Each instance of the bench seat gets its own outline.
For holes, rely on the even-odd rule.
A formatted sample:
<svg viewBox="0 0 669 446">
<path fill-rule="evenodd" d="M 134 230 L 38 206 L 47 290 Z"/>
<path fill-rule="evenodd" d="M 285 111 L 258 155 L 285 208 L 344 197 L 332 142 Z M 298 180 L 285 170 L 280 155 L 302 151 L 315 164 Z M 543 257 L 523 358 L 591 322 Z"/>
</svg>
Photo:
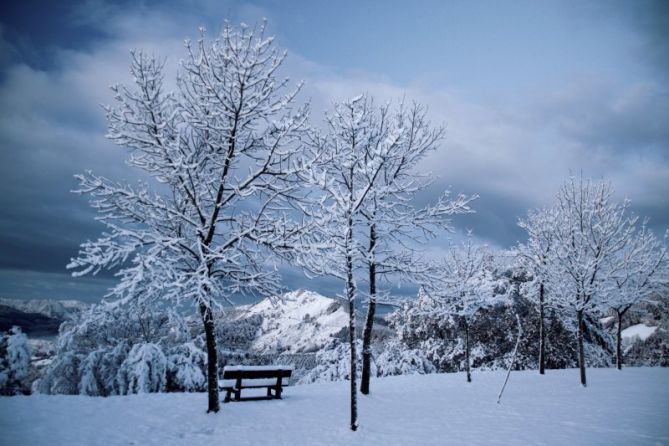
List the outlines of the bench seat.
<svg viewBox="0 0 669 446">
<path fill-rule="evenodd" d="M 287 385 L 287 382 L 292 373 L 292 367 L 286 366 L 226 366 L 223 371 L 223 379 L 218 380 L 219 389 L 227 391 L 224 402 L 229 402 L 233 393 L 235 401 L 255 399 L 281 399 L 283 387 Z M 267 388 L 267 397 L 241 398 L 241 389 L 258 389 L 260 388 Z"/>
<path fill-rule="evenodd" d="M 276 386 L 277 382 L 277 378 L 268 378 L 264 379 L 243 379 L 242 388 L 251 388 L 272 387 Z M 237 379 L 224 379 L 219 381 L 219 388 L 236 388 Z M 287 387 L 287 383 L 283 382 L 282 385 Z"/>
</svg>

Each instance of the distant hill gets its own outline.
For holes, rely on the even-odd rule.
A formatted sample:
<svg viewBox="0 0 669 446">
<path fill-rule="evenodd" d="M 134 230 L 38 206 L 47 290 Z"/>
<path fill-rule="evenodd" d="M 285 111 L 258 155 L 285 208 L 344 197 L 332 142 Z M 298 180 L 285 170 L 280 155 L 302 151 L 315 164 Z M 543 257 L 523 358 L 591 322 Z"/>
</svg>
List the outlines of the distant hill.
<svg viewBox="0 0 669 446">
<path fill-rule="evenodd" d="M 0 305 L 4 305 L 27 313 L 38 313 L 48 317 L 64 320 L 80 312 L 89 308 L 91 305 L 77 300 L 64 300 L 34 299 L 26 300 L 16 299 L 0 298 Z"/>
<path fill-rule="evenodd" d="M 8 331 L 13 326 L 18 326 L 31 337 L 54 336 L 58 334 L 59 325 L 63 322 L 61 319 L 52 318 L 39 313 L 30 313 L 21 311 L 5 305 L 0 305 L 0 332 Z"/>
<path fill-rule="evenodd" d="M 31 337 L 50 337 L 58 334 L 58 330 L 62 322 L 73 317 L 91 305 L 75 300 L 64 300 L 60 301 L 43 299 L 24 300 L 0 298 L 0 331 L 7 331 L 13 326 L 18 326 Z"/>
</svg>

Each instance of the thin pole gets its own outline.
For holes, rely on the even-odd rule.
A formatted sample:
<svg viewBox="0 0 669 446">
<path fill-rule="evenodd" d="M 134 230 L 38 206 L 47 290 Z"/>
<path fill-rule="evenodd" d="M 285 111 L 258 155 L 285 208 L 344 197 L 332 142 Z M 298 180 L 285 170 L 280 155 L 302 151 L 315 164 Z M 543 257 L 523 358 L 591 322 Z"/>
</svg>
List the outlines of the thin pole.
<svg viewBox="0 0 669 446">
<path fill-rule="evenodd" d="M 511 362 L 508 369 L 505 380 L 498 397 L 497 403 L 500 404 L 502 396 L 509 379 L 511 371 L 514 365 L 516 357 L 517 351 L 522 334 L 522 328 L 520 319 L 517 313 L 515 315 L 517 320 L 518 328 L 518 336 L 513 353 Z"/>
</svg>

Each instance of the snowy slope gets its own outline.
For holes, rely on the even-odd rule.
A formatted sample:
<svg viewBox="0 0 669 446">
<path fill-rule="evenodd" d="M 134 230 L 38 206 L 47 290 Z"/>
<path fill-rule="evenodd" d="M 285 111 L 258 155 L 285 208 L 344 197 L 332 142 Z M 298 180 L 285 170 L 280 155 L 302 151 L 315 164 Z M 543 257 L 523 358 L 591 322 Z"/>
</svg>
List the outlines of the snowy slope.
<svg viewBox="0 0 669 446">
<path fill-rule="evenodd" d="M 669 409 L 669 368 L 629 368 L 622 371 L 607 369 L 589 369 L 589 388 L 578 386 L 578 370 L 549 371 L 542 377 L 535 371 L 513 372 L 501 405 L 496 404 L 497 394 L 505 376 L 502 371 L 474 373 L 472 384 L 466 384 L 464 374 L 414 375 L 372 380 L 372 396 L 359 398 L 361 428 L 355 433 L 348 429 L 348 383 L 344 382 L 287 387 L 283 400 L 223 404 L 220 414 L 206 415 L 206 394 L 149 394 L 103 398 L 76 396 L 37 396 L 0 398 L 0 443 L 10 445 L 88 446 L 143 445 L 277 445 L 491 445 L 669 445 L 669 425 L 665 422 Z"/>
<path fill-rule="evenodd" d="M 303 290 L 299 290 L 285 294 L 275 302 L 269 299 L 264 299 L 256 304 L 243 307 L 239 318 L 248 317 L 252 315 L 261 315 L 263 321 L 258 335 L 250 348 L 261 353 L 272 353 L 286 351 L 293 353 L 309 352 L 314 351 L 324 346 L 348 325 L 348 316 L 341 304 L 333 299 L 327 298 L 317 293 Z"/>
<path fill-rule="evenodd" d="M 644 341 L 656 331 L 657 327 L 653 326 L 649 326 L 641 323 L 629 327 L 621 331 L 621 337 L 626 341 L 630 342 L 635 340 L 635 339 Z"/>
</svg>

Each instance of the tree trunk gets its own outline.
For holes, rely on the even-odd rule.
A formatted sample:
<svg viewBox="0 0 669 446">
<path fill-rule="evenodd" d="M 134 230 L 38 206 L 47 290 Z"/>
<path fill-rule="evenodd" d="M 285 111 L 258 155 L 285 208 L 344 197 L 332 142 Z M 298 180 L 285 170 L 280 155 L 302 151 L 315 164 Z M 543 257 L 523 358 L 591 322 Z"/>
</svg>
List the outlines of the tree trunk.
<svg viewBox="0 0 669 446">
<path fill-rule="evenodd" d="M 346 288 L 349 307 L 349 334 L 350 352 L 351 356 L 350 373 L 350 428 L 352 431 L 356 431 L 358 426 L 357 421 L 357 361 L 355 337 L 355 285 L 353 279 L 353 261 L 349 246 L 347 246 L 347 253 L 346 257 L 347 269 L 347 275 Z M 348 226 L 348 232 L 347 236 L 349 243 L 352 239 L 353 222 L 351 217 L 349 217 Z"/>
<path fill-rule="evenodd" d="M 622 328 L 622 320 L 625 314 L 630 307 L 628 307 L 621 310 L 616 309 L 617 322 L 616 337 L 616 365 L 618 370 L 622 370 L 623 361 L 622 344 L 622 334 L 621 336 Z"/>
<path fill-rule="evenodd" d="M 540 315 L 539 326 L 539 335 L 540 339 L 539 352 L 539 373 L 543 375 L 545 372 L 545 337 L 544 316 L 545 318 L 544 309 L 544 285 L 543 281 L 540 285 L 539 306 Z"/>
<path fill-rule="evenodd" d="M 616 365 L 618 370 L 622 370 L 622 363 L 621 340 L 621 324 L 622 316 L 620 311 L 616 311 L 617 319 L 616 342 Z"/>
<path fill-rule="evenodd" d="M 362 369 L 361 384 L 361 393 L 366 395 L 369 394 L 371 371 L 371 336 L 376 305 L 376 299 L 370 298 L 363 335 Z"/>
<path fill-rule="evenodd" d="M 581 384 L 586 388 L 586 371 L 585 366 L 584 343 L 584 328 L 583 309 L 577 311 L 578 329 L 578 355 L 580 372 L 580 376 Z"/>
<path fill-rule="evenodd" d="M 201 303 L 200 310 L 205 329 L 206 345 L 207 349 L 208 373 L 207 377 L 208 381 L 208 408 L 207 413 L 213 412 L 215 413 L 220 410 L 220 406 L 218 386 L 218 373 L 217 350 L 214 329 L 214 325 L 213 314 L 211 308 Z"/>
<path fill-rule="evenodd" d="M 354 300 L 349 300 L 349 338 L 351 354 L 350 389 L 351 396 L 350 409 L 350 427 L 352 431 L 356 431 L 358 426 L 357 417 L 357 365 L 355 337 L 355 304 Z"/>
<path fill-rule="evenodd" d="M 370 379 L 371 371 L 371 338 L 375 313 L 376 307 L 376 265 L 374 256 L 374 252 L 376 240 L 375 226 L 373 223 L 370 227 L 370 239 L 369 252 L 371 256 L 369 263 L 369 299 L 368 308 L 363 335 L 362 367 L 361 386 L 361 393 L 365 395 L 369 394 Z"/>
<path fill-rule="evenodd" d="M 466 366 L 467 382 L 471 382 L 470 359 L 469 337 L 468 324 L 467 320 L 465 319 L 464 323 L 465 327 L 465 354 Z"/>
</svg>

